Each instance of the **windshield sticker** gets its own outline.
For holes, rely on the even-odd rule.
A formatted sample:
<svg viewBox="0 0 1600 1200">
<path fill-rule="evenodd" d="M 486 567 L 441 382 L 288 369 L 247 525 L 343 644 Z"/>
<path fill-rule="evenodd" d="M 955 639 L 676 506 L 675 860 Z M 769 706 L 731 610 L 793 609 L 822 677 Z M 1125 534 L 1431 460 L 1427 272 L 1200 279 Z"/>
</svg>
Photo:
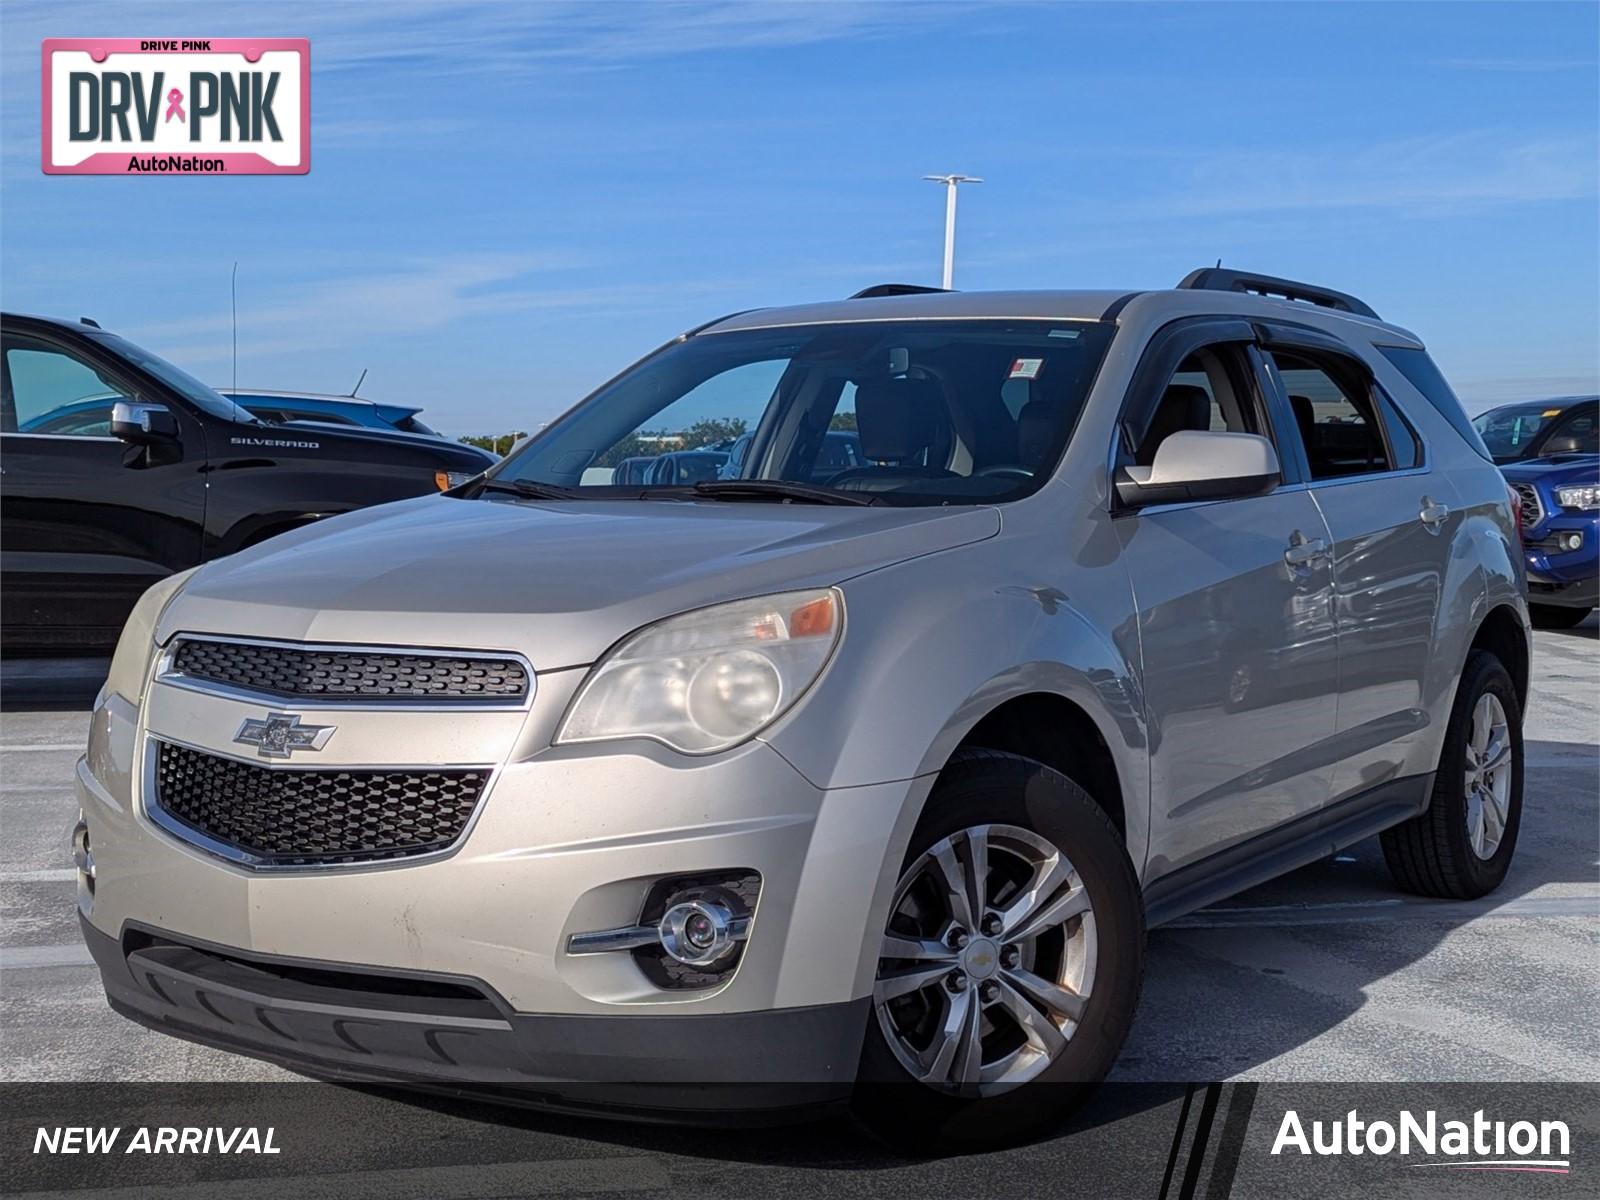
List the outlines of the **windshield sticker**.
<svg viewBox="0 0 1600 1200">
<path fill-rule="evenodd" d="M 1038 378 L 1042 368 L 1043 358 L 1018 358 L 1013 363 L 1008 378 L 1032 380 Z"/>
</svg>

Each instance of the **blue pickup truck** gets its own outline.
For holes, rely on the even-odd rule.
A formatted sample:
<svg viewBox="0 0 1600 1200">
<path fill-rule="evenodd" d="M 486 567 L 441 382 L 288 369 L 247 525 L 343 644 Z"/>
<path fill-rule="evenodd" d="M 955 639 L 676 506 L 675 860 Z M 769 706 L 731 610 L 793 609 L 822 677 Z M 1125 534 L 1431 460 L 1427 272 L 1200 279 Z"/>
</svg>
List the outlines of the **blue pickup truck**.
<svg viewBox="0 0 1600 1200">
<path fill-rule="evenodd" d="M 1508 405 L 1480 415 L 1473 423 L 1521 502 L 1521 525 L 1526 555 L 1530 610 L 1534 624 L 1549 628 L 1570 628 L 1579 624 L 1600 601 L 1600 397 L 1584 396 Z"/>
</svg>

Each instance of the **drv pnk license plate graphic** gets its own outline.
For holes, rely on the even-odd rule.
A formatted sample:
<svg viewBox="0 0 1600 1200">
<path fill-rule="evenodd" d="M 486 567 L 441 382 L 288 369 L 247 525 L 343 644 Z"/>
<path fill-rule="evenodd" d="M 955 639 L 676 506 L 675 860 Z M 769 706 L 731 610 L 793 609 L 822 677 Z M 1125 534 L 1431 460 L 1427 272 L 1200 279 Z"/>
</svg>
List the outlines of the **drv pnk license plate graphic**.
<svg viewBox="0 0 1600 1200">
<path fill-rule="evenodd" d="M 49 174 L 217 175 L 240 174 L 306 174 L 310 167 L 310 55 L 308 39 L 113 39 L 51 38 L 42 46 L 42 170 Z"/>
</svg>

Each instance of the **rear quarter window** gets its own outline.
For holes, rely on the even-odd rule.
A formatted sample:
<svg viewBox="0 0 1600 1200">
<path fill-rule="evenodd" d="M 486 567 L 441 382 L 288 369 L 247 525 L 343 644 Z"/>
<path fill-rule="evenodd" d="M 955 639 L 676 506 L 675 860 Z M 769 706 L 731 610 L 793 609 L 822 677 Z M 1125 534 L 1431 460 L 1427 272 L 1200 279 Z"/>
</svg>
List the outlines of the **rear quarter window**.
<svg viewBox="0 0 1600 1200">
<path fill-rule="evenodd" d="M 1431 358 L 1425 350 L 1380 346 L 1379 350 L 1411 384 L 1439 413 L 1475 452 L 1488 461 L 1493 462 L 1493 457 L 1472 425 L 1461 403 Z"/>
</svg>

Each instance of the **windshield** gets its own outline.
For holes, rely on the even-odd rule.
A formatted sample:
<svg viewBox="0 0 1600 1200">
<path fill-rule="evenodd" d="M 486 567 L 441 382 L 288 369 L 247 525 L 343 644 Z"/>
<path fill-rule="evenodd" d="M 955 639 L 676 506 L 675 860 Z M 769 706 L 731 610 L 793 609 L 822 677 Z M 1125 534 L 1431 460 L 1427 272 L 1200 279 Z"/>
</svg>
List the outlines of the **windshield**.
<svg viewBox="0 0 1600 1200">
<path fill-rule="evenodd" d="M 1540 404 L 1530 404 L 1504 407 L 1479 416 L 1472 422 L 1496 462 L 1508 462 L 1529 456 L 1533 451 L 1539 432 L 1562 413 L 1562 409 Z"/>
<path fill-rule="evenodd" d="M 550 427 L 493 474 L 500 481 L 577 489 L 594 498 L 647 498 L 681 493 L 684 484 L 733 496 L 793 484 L 820 499 L 830 493 L 886 504 L 991 503 L 1015 498 L 1035 489 L 1056 466 L 1115 328 L 1095 322 L 1014 320 L 924 321 L 846 323 L 700 334 L 669 346 L 607 385 Z"/>
<path fill-rule="evenodd" d="M 91 335 L 117 354 L 158 379 L 200 409 L 215 417 L 251 424 L 260 424 L 249 412 L 169 362 L 114 334 L 99 332 Z"/>
</svg>

